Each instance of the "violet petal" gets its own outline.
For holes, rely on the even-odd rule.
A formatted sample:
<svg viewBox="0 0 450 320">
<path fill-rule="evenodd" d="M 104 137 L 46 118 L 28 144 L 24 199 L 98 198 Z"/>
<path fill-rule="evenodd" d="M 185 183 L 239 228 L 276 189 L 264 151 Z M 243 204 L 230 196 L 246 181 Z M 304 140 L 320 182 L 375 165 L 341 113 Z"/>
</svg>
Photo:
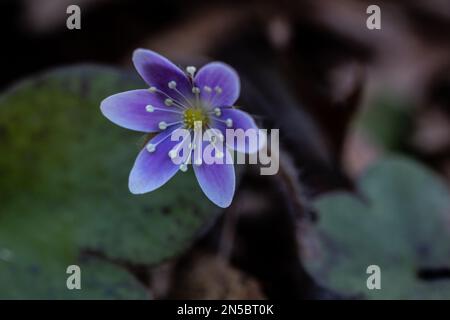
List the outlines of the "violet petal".
<svg viewBox="0 0 450 320">
<path fill-rule="evenodd" d="M 187 96 L 192 96 L 192 87 L 188 78 L 182 70 L 166 58 L 150 50 L 144 49 L 136 49 L 133 54 L 133 62 L 137 71 L 149 86 L 153 86 L 169 95 L 171 97 L 183 103 L 183 99 L 175 90 L 168 88 L 168 84 L 171 80 L 176 82 L 176 88 L 182 93 Z"/>
<path fill-rule="evenodd" d="M 201 91 L 201 99 L 209 103 L 213 107 L 232 106 L 238 98 L 240 93 L 240 81 L 237 72 L 231 67 L 226 64 L 219 62 L 212 62 L 202 67 L 196 75 L 194 81 L 197 87 L 199 87 Z M 205 86 L 210 88 L 212 92 L 205 91 Z M 217 87 L 220 88 L 220 93 L 217 92 Z"/>
<path fill-rule="evenodd" d="M 204 163 L 199 166 L 194 164 L 193 166 L 196 177 L 203 192 L 212 202 L 221 207 L 224 208 L 228 207 L 231 203 L 235 192 L 235 174 L 234 167 L 231 161 L 231 156 L 227 150 L 225 154 L 227 158 L 227 163 L 219 164 L 208 164 Z"/>
<path fill-rule="evenodd" d="M 244 131 L 251 129 L 255 130 L 255 135 L 259 134 L 258 133 L 258 128 L 253 119 L 249 114 L 243 111 L 237 109 L 227 108 L 223 108 L 221 111 L 220 121 L 215 120 L 212 126 L 220 130 L 226 138 L 226 129 L 235 129 L 233 130 L 241 129 Z M 232 141 L 226 140 L 227 146 L 234 150 L 244 153 L 253 153 L 259 150 L 261 146 L 265 143 L 265 139 L 262 141 L 258 141 L 258 143 L 250 143 L 247 137 L 244 141 L 235 139 Z M 223 122 L 228 120 L 226 119 L 232 119 L 232 125 L 229 127 Z"/>
<path fill-rule="evenodd" d="M 159 98 L 147 90 L 142 89 L 124 92 L 113 95 L 103 100 L 100 107 L 104 116 L 114 123 L 122 127 L 133 130 L 144 132 L 156 132 L 160 131 L 159 126 L 159 122 L 164 121 L 170 123 L 182 120 L 182 114 L 173 112 L 178 112 L 176 107 L 168 107 L 163 104 Z M 147 112 L 147 106 L 150 105 L 156 109 L 152 112 Z"/>
<path fill-rule="evenodd" d="M 179 166 L 173 163 L 172 159 L 168 155 L 169 151 L 179 142 L 171 140 L 170 136 L 176 128 L 162 132 L 148 142 L 157 145 L 155 151 L 150 152 L 144 147 L 137 157 L 129 177 L 129 188 L 132 194 L 140 194 L 152 191 L 158 188 L 164 184 L 178 172 Z"/>
</svg>

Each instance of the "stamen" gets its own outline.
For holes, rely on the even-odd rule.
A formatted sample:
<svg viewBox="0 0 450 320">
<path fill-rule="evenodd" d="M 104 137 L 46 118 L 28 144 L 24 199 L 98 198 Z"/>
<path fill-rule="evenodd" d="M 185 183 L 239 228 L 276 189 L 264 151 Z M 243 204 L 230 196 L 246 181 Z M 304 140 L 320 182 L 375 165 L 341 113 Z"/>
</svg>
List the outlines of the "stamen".
<svg viewBox="0 0 450 320">
<path fill-rule="evenodd" d="M 184 163 L 179 166 L 179 167 L 182 172 L 186 172 L 188 168 L 186 164 Z"/>
<path fill-rule="evenodd" d="M 214 111 L 213 109 L 215 115 L 219 117 L 221 116 L 221 109 L 217 107 L 215 109 L 214 107 Z"/>
<path fill-rule="evenodd" d="M 220 95 L 222 92 L 222 88 L 220 86 L 216 86 L 215 85 L 214 90 L 216 94 L 209 97 L 209 101 L 210 105 L 214 105 L 215 101 L 219 94 Z"/>
<path fill-rule="evenodd" d="M 157 90 L 157 88 L 153 86 L 152 86 L 148 89 L 150 93 L 155 93 Z"/>
<path fill-rule="evenodd" d="M 170 132 L 165 132 L 163 137 L 156 142 L 154 143 L 149 143 L 144 147 L 148 150 L 147 151 L 151 153 L 155 151 L 158 145 L 162 143 L 162 142 L 166 140 L 170 137 L 171 137 L 171 132 L 169 131 Z"/>
<path fill-rule="evenodd" d="M 219 132 L 216 132 L 219 130 L 215 129 L 211 129 L 208 124 L 208 126 L 209 130 L 213 130 L 215 133 L 215 135 L 212 135 L 210 131 L 205 131 L 208 133 L 210 142 L 213 146 L 214 150 L 216 151 L 215 156 L 215 157 L 219 158 L 223 158 L 224 154 L 224 153 L 220 151 L 218 146 L 216 144 L 216 139 L 218 135 L 221 141 L 223 141 L 223 134 Z"/>
<path fill-rule="evenodd" d="M 167 123 L 164 121 L 162 121 L 158 124 L 159 128 L 159 129 L 164 130 L 167 128 Z"/>
<path fill-rule="evenodd" d="M 151 105 L 147 105 L 146 107 L 146 111 L 152 113 L 150 112 L 154 112 L 155 108 Z"/>
<path fill-rule="evenodd" d="M 205 92 L 210 93 L 212 92 L 212 88 L 208 86 L 204 86 L 204 88 L 203 88 Z"/>
<path fill-rule="evenodd" d="M 178 84 L 174 81 L 170 81 L 168 84 L 168 87 L 171 89 L 175 89 L 177 85 Z"/>
<path fill-rule="evenodd" d="M 192 77 L 193 77 L 196 71 L 196 67 L 192 66 L 188 66 L 186 69 L 187 73 Z"/>
<path fill-rule="evenodd" d="M 164 123 L 166 128 L 170 126 L 183 123 L 183 121 L 177 121 L 169 123 L 164 122 L 166 121 L 161 121 L 163 122 L 159 122 L 161 123 L 159 124 Z M 163 128 L 162 130 L 164 130 Z"/>
<path fill-rule="evenodd" d="M 199 105 L 200 104 L 200 100 L 199 96 L 200 90 L 198 87 L 194 87 L 193 86 L 192 91 L 195 95 L 196 103 L 196 105 Z"/>
<path fill-rule="evenodd" d="M 146 148 L 148 152 L 152 153 L 153 152 L 156 150 L 156 145 L 155 145 L 151 143 L 147 144 Z"/>
<path fill-rule="evenodd" d="M 190 138 L 190 134 L 188 134 L 184 136 L 181 142 L 177 144 L 174 148 L 169 151 L 168 156 L 172 159 L 173 159 L 178 156 L 179 152 L 181 148 L 184 144 L 187 138 Z"/>
<path fill-rule="evenodd" d="M 181 92 L 176 88 L 173 89 L 177 92 L 175 93 L 177 93 L 186 101 L 188 105 L 192 107 L 191 101 Z"/>
<path fill-rule="evenodd" d="M 172 106 L 173 104 L 173 100 L 169 98 L 166 98 L 164 102 L 166 106 Z"/>
<path fill-rule="evenodd" d="M 224 123 L 228 128 L 229 126 L 229 128 L 233 126 L 233 120 L 230 118 L 226 119 L 225 121 L 218 118 L 213 117 L 213 119 L 219 122 Z"/>
<path fill-rule="evenodd" d="M 175 99 L 174 99 L 168 95 L 168 94 L 163 91 L 159 90 L 160 89 L 155 88 L 156 92 L 157 92 L 163 95 L 172 101 L 172 104 L 176 106 L 180 109 L 187 109 L 188 107 L 182 103 Z M 176 90 L 178 93 L 178 90 L 177 89 L 173 89 Z"/>
</svg>

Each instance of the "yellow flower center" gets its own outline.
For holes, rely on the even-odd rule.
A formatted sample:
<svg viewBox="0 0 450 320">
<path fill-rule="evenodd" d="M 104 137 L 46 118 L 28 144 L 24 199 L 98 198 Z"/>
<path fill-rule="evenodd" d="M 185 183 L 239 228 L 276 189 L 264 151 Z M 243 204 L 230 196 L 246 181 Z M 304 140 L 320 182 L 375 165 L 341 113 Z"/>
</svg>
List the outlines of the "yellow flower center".
<svg viewBox="0 0 450 320">
<path fill-rule="evenodd" d="M 203 128 L 204 127 L 208 124 L 208 122 L 209 118 L 205 112 L 206 111 L 201 108 L 190 108 L 185 110 L 183 116 L 183 120 L 185 128 L 190 129 L 194 129 L 195 122 L 201 122 Z"/>
</svg>

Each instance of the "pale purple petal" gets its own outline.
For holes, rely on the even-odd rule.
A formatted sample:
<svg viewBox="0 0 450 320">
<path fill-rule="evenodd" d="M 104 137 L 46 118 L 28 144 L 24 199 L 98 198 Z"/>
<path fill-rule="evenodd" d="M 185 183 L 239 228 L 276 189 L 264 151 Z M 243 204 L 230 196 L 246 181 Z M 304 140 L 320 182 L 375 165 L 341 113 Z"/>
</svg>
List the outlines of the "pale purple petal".
<svg viewBox="0 0 450 320">
<path fill-rule="evenodd" d="M 167 86 L 170 81 L 175 81 L 177 85 L 177 89 L 185 95 L 192 95 L 192 86 L 188 78 L 184 72 L 166 58 L 150 50 L 142 49 L 136 49 L 133 54 L 133 62 L 137 71 L 149 86 L 153 86 L 165 92 L 170 96 L 181 102 L 182 97 L 177 94 L 177 92 Z"/>
<path fill-rule="evenodd" d="M 178 112 L 176 107 L 166 107 L 159 98 L 147 90 L 142 89 L 140 90 L 134 90 L 116 94 L 109 97 L 103 100 L 100 107 L 104 116 L 114 123 L 128 129 L 144 132 L 156 132 L 160 131 L 159 127 L 159 123 L 164 120 L 167 124 L 182 120 L 182 115 Z M 146 108 L 149 104 L 156 109 L 152 112 L 148 112 Z"/>
<path fill-rule="evenodd" d="M 249 114 L 243 111 L 237 109 L 229 108 L 222 108 L 220 117 L 214 117 L 220 119 L 213 122 L 212 126 L 220 130 L 226 138 L 226 129 L 235 129 L 233 130 L 242 129 L 246 134 L 245 139 L 234 139 L 232 140 L 226 139 L 227 146 L 239 152 L 246 153 L 253 153 L 259 150 L 263 146 L 265 142 L 264 138 L 260 140 L 250 142 L 248 137 L 259 137 L 258 132 L 258 128 L 253 119 Z M 229 128 L 225 122 L 231 118 L 232 124 Z M 252 131 L 246 131 L 250 129 Z"/>
<path fill-rule="evenodd" d="M 221 207 L 224 208 L 228 207 L 231 203 L 235 192 L 235 174 L 234 167 L 231 161 L 231 157 L 227 150 L 226 153 L 227 161 L 222 164 L 208 164 L 204 163 L 199 166 L 197 165 L 193 165 L 194 171 L 200 186 L 202 190 L 205 194 L 212 202 Z"/>
<path fill-rule="evenodd" d="M 150 152 L 144 147 L 137 157 L 129 177 L 129 188 L 132 194 L 140 194 L 152 191 L 160 187 L 176 174 L 179 169 L 179 166 L 173 163 L 172 159 L 168 156 L 169 151 L 179 142 L 175 141 L 172 141 L 170 137 L 171 133 L 177 128 L 173 128 L 162 132 L 148 142 L 157 145 L 154 152 Z"/>
<path fill-rule="evenodd" d="M 209 103 L 213 107 L 232 106 L 238 98 L 240 93 L 240 81 L 238 75 L 234 69 L 226 64 L 219 62 L 212 62 L 202 67 L 196 75 L 194 81 L 197 87 L 199 87 L 201 91 L 201 99 Z M 205 86 L 211 89 L 211 93 L 205 90 Z M 221 93 L 217 93 L 217 87 L 220 88 Z"/>
</svg>

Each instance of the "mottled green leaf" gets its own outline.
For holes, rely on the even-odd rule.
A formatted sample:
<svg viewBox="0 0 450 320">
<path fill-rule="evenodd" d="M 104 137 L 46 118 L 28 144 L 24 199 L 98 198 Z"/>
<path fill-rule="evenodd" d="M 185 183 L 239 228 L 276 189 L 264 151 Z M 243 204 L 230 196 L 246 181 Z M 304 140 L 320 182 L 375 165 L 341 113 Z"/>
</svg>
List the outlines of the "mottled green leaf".
<svg viewBox="0 0 450 320">
<path fill-rule="evenodd" d="M 218 211 L 202 193 L 192 173 L 180 173 L 166 185 L 154 192 L 140 196 L 129 194 L 127 178 L 142 143 L 142 135 L 116 126 L 102 116 L 99 107 L 101 101 L 110 94 L 146 86 L 133 75 L 108 68 L 89 66 L 78 66 L 48 73 L 22 83 L 7 92 L 0 100 L 0 297 L 30 297 L 34 298 L 67 297 L 79 297 L 65 289 L 66 267 L 70 264 L 82 264 L 84 280 L 92 279 L 90 287 L 87 282 L 82 297 L 131 298 L 147 296 L 127 271 L 103 261 L 89 262 L 81 261 L 81 252 L 96 252 L 116 261 L 153 265 L 182 253 L 205 226 L 213 220 Z"/>
<path fill-rule="evenodd" d="M 383 299 L 413 299 L 450 298 L 450 278 L 445 278 L 427 281 L 418 277 L 420 270 L 447 270 L 450 266 L 450 194 L 444 183 L 433 173 L 416 162 L 401 157 L 393 157 L 381 161 L 367 171 L 359 182 L 360 198 L 348 193 L 336 193 L 321 197 L 316 203 L 320 216 L 316 238 L 319 248 L 312 254 L 306 255 L 305 264 L 317 281 L 330 288 L 351 295 Z M 367 290 L 366 281 L 369 276 L 365 271 L 369 265 L 378 265 L 381 269 L 381 290 Z"/>
</svg>

